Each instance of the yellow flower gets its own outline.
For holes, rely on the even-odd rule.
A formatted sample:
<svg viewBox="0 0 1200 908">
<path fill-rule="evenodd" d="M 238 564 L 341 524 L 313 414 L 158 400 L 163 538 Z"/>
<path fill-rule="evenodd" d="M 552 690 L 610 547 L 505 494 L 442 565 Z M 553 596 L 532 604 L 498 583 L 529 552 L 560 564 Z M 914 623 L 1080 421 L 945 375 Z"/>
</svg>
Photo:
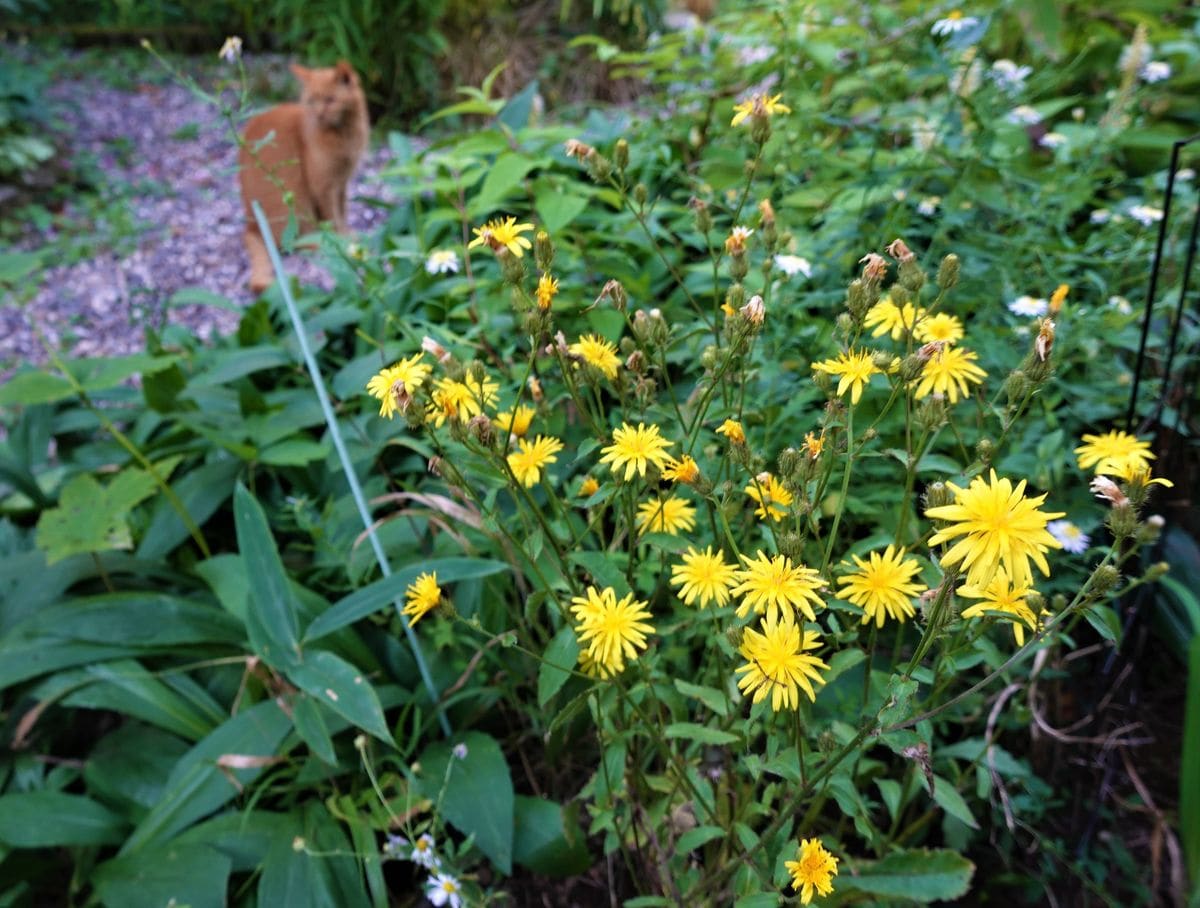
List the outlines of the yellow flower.
<svg viewBox="0 0 1200 908">
<path fill-rule="evenodd" d="M 1011 616 L 1014 637 L 1018 646 L 1024 646 L 1024 624 L 1033 630 L 1037 630 L 1037 618 L 1025 599 L 1032 591 L 1028 584 L 1013 585 L 1002 567 L 988 583 L 977 585 L 965 584 L 956 591 L 966 598 L 983 600 L 961 611 L 961 618 L 971 618 L 984 615 L 987 611 L 999 611 Z"/>
<path fill-rule="evenodd" d="M 782 520 L 787 514 L 787 508 L 793 504 L 793 496 L 778 479 L 768 472 L 762 472 L 744 488 L 744 493 L 757 503 L 755 513 L 760 519 Z"/>
<path fill-rule="evenodd" d="M 987 374 L 973 362 L 979 357 L 974 352 L 952 347 L 944 347 L 932 355 L 924 364 L 923 371 L 914 395 L 915 399 L 922 399 L 932 391 L 947 398 L 952 405 L 961 397 L 968 397 L 970 393 L 968 383 L 980 384 Z"/>
<path fill-rule="evenodd" d="M 744 597 L 737 610 L 738 617 L 744 617 L 752 608 L 755 613 L 772 615 L 787 610 L 799 610 L 809 621 L 815 621 L 814 605 L 820 607 L 824 604 L 817 594 L 822 582 L 818 572 L 801 564 L 794 566 L 788 556 L 778 555 L 769 558 L 766 553 L 759 551 L 754 559 L 741 555 L 746 568 L 738 571 L 737 578 L 739 585 L 731 592 Z"/>
<path fill-rule="evenodd" d="M 509 454 L 506 461 L 517 480 L 527 487 L 535 485 L 541 479 L 541 471 L 548 465 L 557 461 L 555 454 L 563 449 L 563 443 L 557 438 L 538 435 L 533 444 L 522 438 L 518 442 L 518 450 Z"/>
<path fill-rule="evenodd" d="M 1052 295 L 1049 301 L 1048 311 L 1052 315 L 1057 314 L 1069 293 L 1070 289 L 1068 284 L 1063 283 L 1058 286 Z"/>
<path fill-rule="evenodd" d="M 803 448 L 810 459 L 815 460 L 819 457 L 822 452 L 825 439 L 824 433 L 819 437 L 815 436 L 813 432 L 807 432 L 803 442 Z"/>
<path fill-rule="evenodd" d="M 391 419 L 399 407 L 399 398 L 403 395 L 409 395 L 423 384 L 432 368 L 422 362 L 423 354 L 417 354 L 383 369 L 369 380 L 367 390 L 370 395 L 380 400 L 380 416 Z"/>
<path fill-rule="evenodd" d="M 853 350 L 840 354 L 837 358 L 811 364 L 814 370 L 841 376 L 836 393 L 840 396 L 844 394 L 848 388 L 851 389 L 851 404 L 857 404 L 861 397 L 862 391 L 872 375 L 881 372 L 874 364 L 873 355 L 868 351 L 855 352 Z"/>
<path fill-rule="evenodd" d="M 569 350 L 572 354 L 578 356 L 586 363 L 595 367 L 611 380 L 616 378 L 620 362 L 613 344 L 596 335 L 582 335 L 578 342 L 570 345 Z"/>
<path fill-rule="evenodd" d="M 739 254 L 746 252 L 746 240 L 754 233 L 753 229 L 742 226 L 734 226 L 729 237 L 727 237 L 724 244 L 726 252 L 732 254 Z"/>
<path fill-rule="evenodd" d="M 748 100 L 734 106 L 735 114 L 731 122 L 731 126 L 737 126 L 753 114 L 760 113 L 768 117 L 772 116 L 777 113 L 790 113 L 791 109 L 779 102 L 781 94 L 770 97 L 764 94 L 757 94 Z"/>
<path fill-rule="evenodd" d="M 717 434 L 725 435 L 731 444 L 740 445 L 745 445 L 746 441 L 743 428 L 740 422 L 730 419 L 726 419 L 716 430 Z"/>
<path fill-rule="evenodd" d="M 737 568 L 725 562 L 721 552 L 713 553 L 711 546 L 700 552 L 689 546 L 681 564 L 673 566 L 670 584 L 680 586 L 679 596 L 686 605 L 691 606 L 698 598 L 700 609 L 707 608 L 708 604 L 714 601 L 722 607 L 730 600 L 730 590 L 736 581 Z"/>
<path fill-rule="evenodd" d="M 955 316 L 943 313 L 939 313 L 926 317 L 917 323 L 914 333 L 914 338 L 920 343 L 939 342 L 950 346 L 964 337 L 964 329 L 961 321 Z"/>
<path fill-rule="evenodd" d="M 886 617 L 902 622 L 916 612 L 910 599 L 920 594 L 922 585 L 914 580 L 921 567 L 915 559 L 905 559 L 905 548 L 896 551 L 890 544 L 882 554 L 871 552 L 867 563 L 857 556 L 851 556 L 859 571 L 845 575 L 840 581 L 839 596 L 865 609 L 861 624 L 868 624 L 873 618 L 877 627 L 882 627 Z"/>
<path fill-rule="evenodd" d="M 428 410 L 428 414 L 437 426 L 441 426 L 448 418 L 455 418 L 463 422 L 469 421 L 472 417 L 480 414 L 485 406 L 494 406 L 498 398 L 498 384 L 485 377 L 482 381 L 478 381 L 468 374 L 461 382 L 448 378 L 439 379 L 436 383 L 432 396 L 433 403 Z"/>
<path fill-rule="evenodd" d="M 493 219 L 480 228 L 474 228 L 473 233 L 477 236 L 468 245 L 468 249 L 478 246 L 487 245 L 495 251 L 505 248 L 517 258 L 523 257 L 523 249 L 533 248 L 531 242 L 519 234 L 535 229 L 531 223 L 517 224 L 515 217 Z"/>
<path fill-rule="evenodd" d="M 1015 488 L 1007 478 L 998 479 L 994 468 L 988 481 L 977 475 L 966 489 L 947 483 L 955 495 L 956 503 L 927 509 L 926 517 L 953 522 L 939 531 L 928 541 L 931 548 L 962 536 L 941 559 L 944 565 L 960 565 L 966 572 L 966 583 L 972 586 L 986 586 L 1001 566 L 1013 582 L 1026 586 L 1032 584 L 1031 559 L 1047 577 L 1050 570 L 1043 553 L 1063 546 L 1045 529 L 1048 521 L 1065 516 L 1062 512 L 1049 513 L 1039 510 L 1046 496 L 1024 497 L 1026 483 L 1023 479 Z"/>
<path fill-rule="evenodd" d="M 661 500 L 655 499 L 642 503 L 638 508 L 636 524 L 643 532 L 661 532 L 676 536 L 681 530 L 690 532 L 695 526 L 695 508 L 684 499 L 674 496 L 670 496 Z"/>
<path fill-rule="evenodd" d="M 748 662 L 735 670 L 743 676 L 736 683 L 745 694 L 753 693 L 753 703 L 761 702 L 770 693 L 772 711 L 778 711 L 782 708 L 795 709 L 799 708 L 799 690 L 803 689 L 811 701 L 815 701 L 814 681 L 817 685 L 825 684 L 819 670 L 830 666 L 814 656 L 806 654 L 820 645 L 819 635 L 813 631 L 803 631 L 789 611 L 781 617 L 770 613 L 761 625 L 761 632 L 750 628 L 745 629 L 739 652 Z"/>
<path fill-rule="evenodd" d="M 441 591 L 437 583 L 436 572 L 420 574 L 414 582 L 408 586 L 405 592 L 406 603 L 402 612 L 410 618 L 410 625 L 415 625 L 418 620 L 438 605 L 441 598 Z"/>
<path fill-rule="evenodd" d="M 1143 468 L 1149 469 L 1151 460 L 1155 459 L 1155 455 L 1150 452 L 1150 442 L 1141 440 L 1131 434 L 1116 429 L 1100 435 L 1086 434 L 1082 436 L 1083 444 L 1074 450 L 1078 458 L 1079 467 L 1086 470 L 1094 466 L 1096 473 L 1115 474 L 1128 464 Z"/>
<path fill-rule="evenodd" d="M 588 498 L 593 495 L 599 490 L 600 486 L 597 480 L 590 476 L 586 476 L 580 484 L 578 495 L 583 498 Z"/>
<path fill-rule="evenodd" d="M 684 455 L 680 458 L 668 460 L 662 474 L 663 479 L 688 484 L 692 484 L 699 478 L 700 472 L 695 460 L 689 455 Z"/>
<path fill-rule="evenodd" d="M 889 296 L 883 296 L 866 314 L 863 324 L 868 328 L 874 327 L 872 337 L 880 337 L 888 333 L 893 341 L 898 341 L 906 334 L 912 332 L 914 327 L 925 315 L 925 310 L 907 302 L 901 307 L 897 306 Z"/>
<path fill-rule="evenodd" d="M 1170 488 L 1174 488 L 1174 482 L 1162 477 L 1153 477 L 1150 469 L 1131 460 L 1115 466 L 1111 473 L 1132 486 L 1141 486 L 1160 485 Z"/>
<path fill-rule="evenodd" d="M 509 433 L 518 438 L 523 437 L 529 429 L 532 419 L 536 413 L 534 408 L 521 405 L 515 409 L 498 413 L 493 420 L 494 425 L 502 432 Z"/>
<path fill-rule="evenodd" d="M 666 451 L 674 443 L 661 437 L 659 427 L 653 424 L 649 426 L 639 422 L 637 429 L 626 423 L 614 431 L 614 443 L 602 449 L 603 456 L 599 463 L 611 463 L 613 472 L 618 474 L 623 464 L 625 468 L 624 480 L 629 481 L 636 471 L 644 479 L 648 465 L 652 464 L 661 469 L 670 458 Z"/>
<path fill-rule="evenodd" d="M 623 671 L 626 659 L 632 660 L 637 657 L 637 649 L 646 649 L 646 635 L 655 631 L 645 620 L 651 617 L 646 602 L 634 600 L 632 592 L 617 602 L 614 590 L 610 587 L 600 590 L 591 585 L 585 592 L 585 597 L 573 597 L 571 609 L 577 620 L 575 631 L 582 649 L 586 643 L 586 651 L 604 677 Z"/>
<path fill-rule="evenodd" d="M 543 273 L 539 279 L 536 290 L 536 298 L 538 307 L 543 310 L 548 310 L 551 306 L 552 300 L 558 291 L 558 281 L 548 273 Z"/>
<path fill-rule="evenodd" d="M 838 873 L 837 865 L 838 859 L 827 851 L 817 838 L 802 840 L 797 850 L 796 860 L 785 862 L 785 867 L 791 875 L 793 888 L 801 892 L 801 903 L 806 905 L 811 902 L 814 892 L 823 897 L 829 895 L 833 892 L 832 880 Z"/>
</svg>

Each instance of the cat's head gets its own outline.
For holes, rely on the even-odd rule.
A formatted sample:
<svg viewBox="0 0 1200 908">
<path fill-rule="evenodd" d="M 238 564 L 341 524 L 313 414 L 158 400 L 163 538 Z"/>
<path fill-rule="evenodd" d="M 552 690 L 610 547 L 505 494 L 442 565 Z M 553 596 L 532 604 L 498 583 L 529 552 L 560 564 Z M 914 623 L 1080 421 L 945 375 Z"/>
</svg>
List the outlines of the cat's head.
<svg viewBox="0 0 1200 908">
<path fill-rule="evenodd" d="M 302 85 L 301 102 L 315 119 L 321 128 L 335 130 L 343 127 L 356 117 L 363 105 L 363 97 L 357 74 L 347 61 L 341 60 L 334 67 L 320 68 L 307 68 L 293 63 L 290 69 Z"/>
</svg>

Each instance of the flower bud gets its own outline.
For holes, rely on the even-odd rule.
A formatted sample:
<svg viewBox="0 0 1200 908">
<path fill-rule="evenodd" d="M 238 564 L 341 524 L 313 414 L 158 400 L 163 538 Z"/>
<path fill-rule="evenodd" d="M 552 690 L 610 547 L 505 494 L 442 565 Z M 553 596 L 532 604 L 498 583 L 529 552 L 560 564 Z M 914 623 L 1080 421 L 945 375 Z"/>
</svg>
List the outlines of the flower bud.
<svg viewBox="0 0 1200 908">
<path fill-rule="evenodd" d="M 543 273 L 550 273 L 554 255 L 553 244 L 546 230 L 539 230 L 535 236 L 534 247 L 535 260 L 538 267 Z"/>
<path fill-rule="evenodd" d="M 905 357 L 901 362 L 899 369 L 899 375 L 902 381 L 907 382 L 915 381 L 921 376 L 928 358 L 923 356 L 918 352 Z"/>
<path fill-rule="evenodd" d="M 1170 569 L 1170 565 L 1164 561 L 1160 561 L 1150 566 L 1145 573 L 1145 579 L 1149 582 L 1157 581 L 1168 573 Z"/>
<path fill-rule="evenodd" d="M 717 347 L 710 345 L 705 347 L 701 354 L 700 361 L 703 368 L 710 371 L 716 368 L 719 360 L 719 355 Z"/>
<path fill-rule="evenodd" d="M 1101 564 L 1095 570 L 1086 583 L 1085 590 L 1088 594 L 1094 597 L 1102 597 L 1116 587 L 1121 578 L 1119 571 L 1110 564 Z"/>
<path fill-rule="evenodd" d="M 694 197 L 689 200 L 688 205 L 693 211 L 697 230 L 702 234 L 706 234 L 710 232 L 712 228 L 712 220 L 708 205 L 704 200 Z"/>
<path fill-rule="evenodd" d="M 835 329 L 842 340 L 847 340 L 853 330 L 854 322 L 850 314 L 844 312 L 839 314 L 835 321 Z"/>
<path fill-rule="evenodd" d="M 769 225 L 774 225 L 776 221 L 776 215 L 771 202 L 769 198 L 765 198 L 759 202 L 758 209 L 760 213 L 760 222 L 761 226 L 766 227 Z"/>
<path fill-rule="evenodd" d="M 741 308 L 745 302 L 745 290 L 742 284 L 738 283 L 734 283 L 728 289 L 725 301 L 726 306 L 730 309 L 737 310 Z"/>
<path fill-rule="evenodd" d="M 751 115 L 751 135 L 752 141 L 761 146 L 769 140 L 771 133 L 770 117 L 765 110 L 757 107 Z M 747 176 L 752 176 L 755 168 L 755 160 L 746 160 Z"/>
<path fill-rule="evenodd" d="M 874 367 L 883 371 L 889 372 L 896 357 L 888 351 L 873 351 L 872 358 L 872 363 Z"/>
<path fill-rule="evenodd" d="M 994 453 L 994 444 L 990 438 L 980 438 L 975 447 L 976 456 L 985 466 L 991 464 Z"/>
<path fill-rule="evenodd" d="M 619 171 L 624 171 L 627 167 L 629 163 L 629 146 L 626 139 L 622 138 L 617 141 L 613 156 L 615 165 Z"/>
<path fill-rule="evenodd" d="M 640 208 L 646 205 L 648 198 L 648 190 L 644 183 L 639 183 L 635 185 L 633 194 L 635 202 L 636 202 Z"/>
<path fill-rule="evenodd" d="M 411 406 L 404 412 L 404 416 L 407 427 L 411 430 L 415 430 L 420 428 L 425 424 L 426 418 L 426 412 L 423 406 Z"/>
<path fill-rule="evenodd" d="M 524 280 L 525 270 L 522 260 L 513 255 L 505 248 L 501 248 L 497 253 L 501 268 L 502 280 L 507 284 L 518 285 Z"/>
<path fill-rule="evenodd" d="M 923 499 L 925 510 L 929 509 L 954 504 L 955 498 L 954 494 L 943 482 L 937 481 L 927 486 Z"/>
<path fill-rule="evenodd" d="M 763 298 L 756 294 L 739 310 L 749 323 L 757 328 L 763 324 L 765 317 L 765 310 Z"/>
<path fill-rule="evenodd" d="M 790 531 L 777 535 L 777 546 L 780 554 L 797 561 L 802 560 L 804 555 L 804 548 L 803 541 L 797 533 Z"/>
<path fill-rule="evenodd" d="M 1007 396 L 1010 407 L 1017 407 L 1031 390 L 1031 384 L 1026 374 L 1019 368 L 1009 374 L 1004 383 L 1004 390 Z"/>
<path fill-rule="evenodd" d="M 817 741 L 817 748 L 820 753 L 825 756 L 830 756 L 836 752 L 839 746 L 838 741 L 832 731 L 826 730 L 819 735 Z"/>
<path fill-rule="evenodd" d="M 919 292 L 927 280 L 925 272 L 916 261 L 915 257 L 901 263 L 899 270 L 900 285 L 915 294 Z"/>
<path fill-rule="evenodd" d="M 608 158 L 594 151 L 587 157 L 585 162 L 587 166 L 589 174 L 594 181 L 598 183 L 606 182 L 612 174 L 612 165 Z"/>
<path fill-rule="evenodd" d="M 639 350 L 635 350 L 626 358 L 625 365 L 628 370 L 636 374 L 642 374 L 645 370 L 646 364 L 644 354 Z"/>
<path fill-rule="evenodd" d="M 785 479 L 792 477 L 799 468 L 801 464 L 801 454 L 796 448 L 788 447 L 781 452 L 777 460 L 777 465 L 780 476 Z"/>
<path fill-rule="evenodd" d="M 740 649 L 742 642 L 743 631 L 741 627 L 734 625 L 730 625 L 725 632 L 726 638 L 735 651 Z"/>
<path fill-rule="evenodd" d="M 1138 524 L 1136 511 L 1132 504 L 1127 501 L 1122 504 L 1116 505 L 1111 509 L 1106 520 L 1106 524 L 1117 541 L 1121 541 L 1130 537 L 1137 531 Z"/>
<path fill-rule="evenodd" d="M 1055 614 L 1062 612 L 1066 607 L 1068 603 L 1066 596 L 1061 593 L 1056 593 L 1051 599 L 1051 609 Z"/>
<path fill-rule="evenodd" d="M 960 267 L 960 261 L 957 255 L 952 253 L 945 256 L 940 264 L 936 280 L 939 287 L 944 291 L 952 289 L 958 282 Z"/>
<path fill-rule="evenodd" d="M 917 424 L 922 430 L 932 432 L 945 424 L 947 420 L 947 411 L 945 401 L 940 395 L 932 395 L 919 403 L 914 415 Z"/>
</svg>

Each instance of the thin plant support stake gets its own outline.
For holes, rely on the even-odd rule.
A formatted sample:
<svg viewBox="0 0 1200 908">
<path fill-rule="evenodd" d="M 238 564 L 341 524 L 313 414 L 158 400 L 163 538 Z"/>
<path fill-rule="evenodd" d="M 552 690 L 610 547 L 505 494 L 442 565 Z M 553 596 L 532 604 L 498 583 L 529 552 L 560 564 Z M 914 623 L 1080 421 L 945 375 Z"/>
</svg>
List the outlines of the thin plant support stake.
<svg viewBox="0 0 1200 908">
<path fill-rule="evenodd" d="M 331 436 L 356 506 L 382 573 L 386 577 L 392 574 L 391 566 L 377 536 L 361 487 L 345 446 L 320 369 L 309 345 L 302 319 L 292 295 L 285 271 L 268 222 L 258 202 L 253 201 L 252 209 L 271 261 L 279 287 Z M 444 710 L 439 703 L 439 698 L 420 645 L 407 616 L 403 614 L 401 601 L 398 597 L 393 603 L 400 615 L 409 644 L 425 686 L 435 706 L 443 734 L 449 738 L 452 732 Z"/>
</svg>

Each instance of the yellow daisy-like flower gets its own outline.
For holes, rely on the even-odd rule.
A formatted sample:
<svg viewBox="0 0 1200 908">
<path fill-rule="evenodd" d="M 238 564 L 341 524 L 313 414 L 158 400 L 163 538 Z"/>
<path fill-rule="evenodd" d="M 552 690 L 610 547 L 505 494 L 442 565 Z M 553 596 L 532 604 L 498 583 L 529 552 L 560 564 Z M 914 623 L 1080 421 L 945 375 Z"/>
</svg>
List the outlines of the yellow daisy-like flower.
<svg viewBox="0 0 1200 908">
<path fill-rule="evenodd" d="M 966 572 L 966 583 L 972 586 L 986 586 L 1001 567 L 1014 582 L 1028 587 L 1032 583 L 1031 560 L 1047 577 L 1050 570 L 1043 553 L 1063 547 L 1046 528 L 1048 521 L 1066 516 L 1061 512 L 1044 512 L 1039 509 L 1045 500 L 1045 494 L 1027 499 L 1023 494 L 1027 483 L 1022 479 L 1015 488 L 1008 478 L 998 479 L 994 468 L 990 473 L 990 482 L 977 475 L 966 489 L 947 482 L 948 487 L 955 495 L 955 504 L 931 508 L 924 513 L 931 519 L 951 521 L 950 525 L 939 530 L 929 541 L 930 548 L 961 537 L 942 558 L 943 565 L 960 565 Z"/>
<path fill-rule="evenodd" d="M 768 472 L 762 472 L 744 488 L 744 493 L 757 503 L 755 513 L 760 519 L 782 520 L 787 514 L 787 509 L 793 504 L 793 496 L 778 479 Z"/>
<path fill-rule="evenodd" d="M 987 374 L 973 362 L 979 358 L 974 352 L 954 347 L 943 347 L 926 361 L 914 395 L 915 399 L 922 399 L 932 392 L 945 396 L 952 405 L 961 397 L 970 397 L 969 383 L 980 384 Z"/>
<path fill-rule="evenodd" d="M 478 246 L 486 245 L 495 251 L 505 248 L 517 258 L 523 257 L 523 250 L 533 248 L 530 240 L 520 234 L 534 230 L 534 225 L 527 223 L 517 225 L 515 217 L 493 219 L 480 228 L 473 228 L 473 233 L 477 236 L 468 245 L 468 249 Z"/>
<path fill-rule="evenodd" d="M 405 594 L 406 604 L 402 611 L 410 620 L 410 625 L 414 625 L 426 614 L 438 605 L 442 594 L 437 582 L 436 572 L 420 574 L 415 581 L 406 588 Z"/>
<path fill-rule="evenodd" d="M 526 434 L 536 413 L 534 408 L 522 405 L 513 410 L 500 412 L 493 419 L 493 423 L 502 433 L 511 433 L 514 437 L 521 438 Z"/>
<path fill-rule="evenodd" d="M 888 333 L 893 341 L 897 341 L 913 331 L 914 327 L 925 315 L 925 310 L 907 302 L 901 307 L 896 305 L 889 296 L 884 296 L 867 311 L 863 324 L 867 328 L 873 328 L 872 337 L 880 337 Z"/>
<path fill-rule="evenodd" d="M 723 435 L 728 439 L 731 444 L 740 445 L 745 445 L 746 440 L 743 428 L 740 422 L 730 419 L 726 419 L 716 430 L 717 434 Z"/>
<path fill-rule="evenodd" d="M 636 518 L 636 525 L 643 532 L 661 532 L 676 536 L 681 531 L 691 531 L 695 525 L 695 508 L 683 498 L 670 496 L 660 500 L 656 499 L 645 502 L 639 505 Z"/>
<path fill-rule="evenodd" d="M 578 342 L 570 345 L 569 350 L 572 354 L 578 356 L 586 363 L 598 369 L 608 378 L 612 380 L 616 378 L 620 363 L 615 345 L 596 335 L 582 335 Z"/>
<path fill-rule="evenodd" d="M 1142 466 L 1134 461 L 1128 461 L 1112 470 L 1112 475 L 1123 480 L 1130 486 L 1144 486 L 1159 485 L 1169 488 L 1174 488 L 1174 482 L 1162 477 L 1153 477 L 1150 469 Z"/>
<path fill-rule="evenodd" d="M 1051 315 L 1057 314 L 1065 301 L 1070 291 L 1069 285 L 1065 283 L 1059 285 L 1051 296 L 1048 306 L 1048 310 Z"/>
<path fill-rule="evenodd" d="M 746 242 L 750 236 L 754 233 L 753 229 L 742 226 L 736 226 L 732 228 L 730 235 L 726 239 L 724 244 L 726 252 L 733 254 L 740 254 L 746 252 Z"/>
<path fill-rule="evenodd" d="M 578 492 L 579 497 L 587 498 L 595 494 L 600 488 L 599 482 L 595 478 L 590 476 L 586 476 L 581 483 Z"/>
<path fill-rule="evenodd" d="M 896 549 L 890 544 L 882 555 L 878 552 L 871 552 L 867 562 L 857 556 L 851 556 L 859 570 L 844 576 L 840 581 L 839 596 L 864 609 L 862 625 L 874 620 L 877 627 L 882 627 L 886 617 L 901 622 L 914 615 L 915 610 L 911 600 L 921 592 L 922 584 L 913 580 L 920 570 L 920 564 L 914 559 L 905 559 L 905 548 Z"/>
<path fill-rule="evenodd" d="M 606 676 L 622 672 L 626 659 L 636 659 L 638 649 L 646 649 L 646 634 L 653 633 L 655 629 L 645 621 L 651 617 L 646 602 L 634 600 L 632 593 L 617 601 L 615 591 L 610 587 L 599 590 L 591 585 L 585 592 L 585 597 L 573 597 L 571 609 L 577 620 L 575 630 L 580 646 L 585 649 L 599 670 Z"/>
<path fill-rule="evenodd" d="M 833 893 L 832 879 L 838 874 L 838 859 L 827 851 L 817 838 L 802 840 L 797 850 L 796 860 L 785 862 L 785 867 L 792 877 L 793 888 L 800 892 L 801 903 L 806 905 L 810 903 L 815 893 L 823 897 Z"/>
<path fill-rule="evenodd" d="M 678 459 L 670 459 L 662 473 L 663 478 L 670 481 L 692 484 L 699 478 L 700 472 L 695 460 L 689 455 L 684 455 Z"/>
<path fill-rule="evenodd" d="M 882 374 L 880 369 L 875 365 L 873 355 L 868 351 L 855 352 L 853 350 L 840 354 L 837 358 L 811 364 L 814 370 L 840 376 L 840 380 L 836 392 L 841 397 L 847 389 L 851 389 L 851 404 L 857 404 L 865 387 L 873 374 Z"/>
<path fill-rule="evenodd" d="M 968 618 L 982 616 L 989 611 L 998 611 L 1010 616 L 1014 637 L 1019 647 L 1024 645 L 1024 630 L 1026 625 L 1032 630 L 1037 630 L 1037 618 L 1025 599 L 1033 591 L 1028 584 L 1013 584 L 1005 570 L 1001 567 L 988 583 L 979 585 L 966 584 L 956 590 L 962 597 L 983 600 L 961 611 L 961 617 Z"/>
<path fill-rule="evenodd" d="M 599 463 L 610 463 L 614 473 L 619 473 L 623 465 L 625 467 L 624 480 L 629 481 L 635 472 L 644 478 L 648 467 L 651 463 L 661 469 L 670 458 L 666 451 L 674 443 L 661 437 L 659 427 L 653 424 L 647 426 L 640 422 L 636 429 L 626 422 L 614 432 L 614 443 L 602 449 L 603 456 Z"/>
<path fill-rule="evenodd" d="M 543 310 L 548 310 L 551 306 L 553 298 L 558 293 L 558 281 L 548 273 L 543 273 L 539 279 L 536 289 L 536 299 L 538 307 Z"/>
<path fill-rule="evenodd" d="M 482 381 L 478 381 L 468 374 L 462 382 L 447 378 L 439 379 L 435 384 L 432 396 L 433 402 L 427 411 L 429 416 L 437 426 L 441 426 L 448 418 L 455 418 L 463 422 L 469 421 L 472 417 L 481 414 L 484 407 L 493 407 L 498 399 L 498 383 L 485 377 Z"/>
<path fill-rule="evenodd" d="M 383 369 L 369 380 L 367 387 L 368 393 L 380 401 L 380 416 L 391 419 L 399 407 L 398 398 L 402 392 L 410 395 L 423 384 L 432 368 L 422 362 L 423 353 L 399 361 Z"/>
<path fill-rule="evenodd" d="M 818 437 L 812 432 L 808 432 L 805 436 L 802 447 L 805 452 L 810 459 L 815 460 L 819 457 L 823 450 L 825 439 L 824 432 Z"/>
<path fill-rule="evenodd" d="M 789 611 L 781 617 L 770 613 L 761 624 L 761 631 L 745 628 L 739 652 L 748 662 L 735 670 L 741 676 L 736 683 L 745 694 L 753 694 L 753 703 L 761 702 L 770 693 L 772 710 L 799 708 L 799 693 L 801 689 L 814 702 L 816 694 L 813 684 L 824 685 L 820 670 L 830 668 L 827 664 L 806 652 L 820 647 L 820 637 L 815 631 L 803 631 Z"/>
<path fill-rule="evenodd" d="M 920 343 L 939 342 L 950 346 L 964 337 L 963 323 L 955 316 L 944 313 L 938 313 L 924 318 L 917 323 L 914 332 L 915 339 Z"/>
<path fill-rule="evenodd" d="M 1128 465 L 1149 469 L 1151 460 L 1155 459 L 1155 455 L 1150 451 L 1150 442 L 1141 440 L 1131 434 L 1121 431 L 1113 430 L 1099 435 L 1087 434 L 1082 436 L 1083 444 L 1075 449 L 1079 467 L 1084 470 L 1094 467 L 1096 473 L 1117 474 Z"/>
<path fill-rule="evenodd" d="M 556 454 L 564 448 L 562 442 L 557 438 L 539 435 L 533 443 L 523 439 L 518 440 L 518 450 L 508 454 L 507 462 L 517 480 L 527 487 L 535 485 L 541 479 L 541 471 L 548 465 L 557 461 Z"/>
<path fill-rule="evenodd" d="M 731 126 L 737 126 L 753 114 L 760 112 L 769 117 L 779 113 L 790 113 L 791 109 L 780 102 L 781 94 L 770 97 L 764 94 L 756 94 L 748 100 L 734 105 L 735 115 L 731 122 Z"/>
<path fill-rule="evenodd" d="M 711 546 L 700 552 L 690 546 L 681 563 L 672 567 L 671 584 L 680 586 L 679 595 L 684 604 L 690 606 L 698 600 L 700 609 L 705 609 L 712 601 L 721 607 L 730 600 L 730 591 L 736 580 L 737 566 L 726 563 L 721 552 L 713 553 Z"/>
<path fill-rule="evenodd" d="M 781 555 L 770 557 L 760 550 L 754 559 L 741 555 L 746 568 L 738 571 L 737 578 L 739 584 L 732 592 L 743 597 L 737 611 L 738 617 L 743 617 L 751 610 L 760 615 L 765 612 L 770 615 L 793 610 L 800 611 L 809 621 L 815 621 L 814 605 L 820 607 L 825 605 L 816 592 L 823 586 L 819 573 L 802 564 L 794 565 L 789 557 Z"/>
</svg>

